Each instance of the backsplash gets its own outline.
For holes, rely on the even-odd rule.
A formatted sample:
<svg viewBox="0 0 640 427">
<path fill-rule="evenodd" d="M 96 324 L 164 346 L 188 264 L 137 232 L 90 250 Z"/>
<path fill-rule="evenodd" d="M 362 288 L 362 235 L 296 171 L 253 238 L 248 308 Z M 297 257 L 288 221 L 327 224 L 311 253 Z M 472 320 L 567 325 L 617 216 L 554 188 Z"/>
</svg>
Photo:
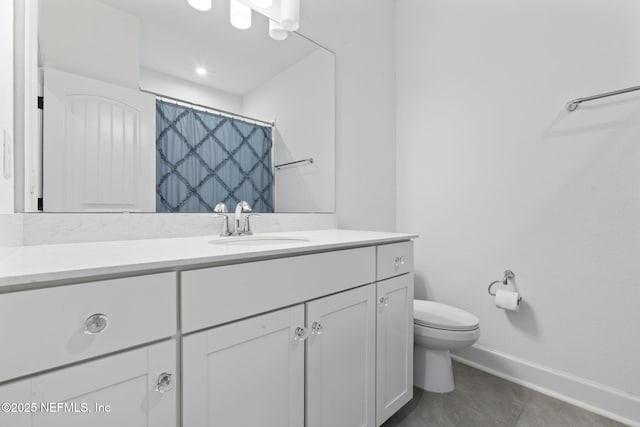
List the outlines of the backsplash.
<svg viewBox="0 0 640 427">
<path fill-rule="evenodd" d="M 118 214 L 108 213 L 86 214 L 77 213 L 49 214 L 5 215 L 12 219 L 1 219 L 7 224 L 0 223 L 0 245 L 5 238 L 5 225 L 20 229 L 20 237 L 7 232 L 6 240 L 14 242 L 19 239 L 25 245 L 32 245 L 124 240 L 129 240 L 216 235 L 220 232 L 222 219 L 208 214 Z M 253 232 L 271 232 L 337 228 L 336 214 L 264 214 L 250 218 Z"/>
<path fill-rule="evenodd" d="M 18 246 L 22 245 L 23 239 L 23 220 L 21 214 L 0 214 L 0 247 L 5 247 Z"/>
</svg>

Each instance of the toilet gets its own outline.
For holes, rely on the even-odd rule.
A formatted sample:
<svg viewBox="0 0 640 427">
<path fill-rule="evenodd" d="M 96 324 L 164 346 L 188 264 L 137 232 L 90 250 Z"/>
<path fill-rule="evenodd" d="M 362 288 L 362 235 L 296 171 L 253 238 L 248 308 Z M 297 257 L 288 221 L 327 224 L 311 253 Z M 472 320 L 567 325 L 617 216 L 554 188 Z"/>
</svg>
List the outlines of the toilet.
<svg viewBox="0 0 640 427">
<path fill-rule="evenodd" d="M 462 349 L 470 346 L 480 337 L 479 318 L 463 310 L 445 304 L 423 300 L 414 300 L 414 385 L 428 391 L 440 393 L 452 392 L 455 388 L 451 362 L 450 351 Z"/>
</svg>

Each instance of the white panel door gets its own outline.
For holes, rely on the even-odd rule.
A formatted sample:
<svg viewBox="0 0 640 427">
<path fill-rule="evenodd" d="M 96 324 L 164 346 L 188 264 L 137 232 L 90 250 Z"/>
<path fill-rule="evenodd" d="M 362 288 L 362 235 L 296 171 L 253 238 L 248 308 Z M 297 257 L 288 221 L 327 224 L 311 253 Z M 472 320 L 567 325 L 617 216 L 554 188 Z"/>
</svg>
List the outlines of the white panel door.
<svg viewBox="0 0 640 427">
<path fill-rule="evenodd" d="M 306 389 L 307 427 L 371 427 L 375 425 L 375 323 L 376 319 L 375 296 L 375 285 L 372 284 L 307 303 L 307 325 L 311 331 L 307 343 L 307 376 Z"/>
<path fill-rule="evenodd" d="M 377 362 L 376 374 L 377 386 L 377 425 L 380 425 L 410 400 L 413 395 L 413 299 L 414 291 L 413 274 L 407 274 L 377 283 Z"/>
<path fill-rule="evenodd" d="M 296 339 L 294 334 L 297 327 L 302 327 L 304 320 L 304 305 L 300 305 L 251 318 L 187 336 L 183 339 L 183 427 L 247 427 L 251 426 L 270 427 L 304 427 L 304 341 Z"/>
<path fill-rule="evenodd" d="M 167 341 L 155 345 L 99 359 L 42 375 L 9 386 L 0 386 L 0 396 L 8 402 L 20 401 L 41 404 L 54 404 L 53 409 L 45 410 L 41 407 L 29 417 L 28 423 L 12 414 L 0 413 L 0 425 L 39 427 L 111 427 L 116 426 L 139 427 L 176 427 L 177 421 L 176 411 L 177 399 L 175 386 L 176 354 L 175 341 Z M 160 377 L 165 373 L 172 374 L 171 380 L 161 392 L 157 388 Z M 26 390 L 30 390 L 30 396 L 25 395 Z"/>
<path fill-rule="evenodd" d="M 43 151 L 43 196 L 44 210 L 50 212 L 85 211 L 110 211 L 155 212 L 155 164 L 156 160 L 155 139 L 155 96 L 105 82 L 46 68 L 44 74 Z"/>
</svg>

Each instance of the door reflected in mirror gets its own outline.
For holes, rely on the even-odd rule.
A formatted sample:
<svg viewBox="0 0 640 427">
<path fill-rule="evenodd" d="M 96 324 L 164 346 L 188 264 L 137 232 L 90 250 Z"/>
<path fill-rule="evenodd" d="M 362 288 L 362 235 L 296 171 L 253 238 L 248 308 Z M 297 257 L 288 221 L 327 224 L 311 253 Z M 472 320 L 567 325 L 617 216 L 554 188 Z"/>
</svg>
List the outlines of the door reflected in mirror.
<svg viewBox="0 0 640 427">
<path fill-rule="evenodd" d="M 197 11 L 184 0 L 39 0 L 39 61 L 44 99 L 42 122 L 42 195 L 44 212 L 210 212 L 220 201 L 233 210 L 238 201 L 247 200 L 255 212 L 334 212 L 335 200 L 335 54 L 297 33 L 289 32 L 283 41 L 269 37 L 269 19 L 253 10 L 252 27 L 240 31 L 229 23 L 229 1 L 214 1 L 209 11 Z"/>
</svg>

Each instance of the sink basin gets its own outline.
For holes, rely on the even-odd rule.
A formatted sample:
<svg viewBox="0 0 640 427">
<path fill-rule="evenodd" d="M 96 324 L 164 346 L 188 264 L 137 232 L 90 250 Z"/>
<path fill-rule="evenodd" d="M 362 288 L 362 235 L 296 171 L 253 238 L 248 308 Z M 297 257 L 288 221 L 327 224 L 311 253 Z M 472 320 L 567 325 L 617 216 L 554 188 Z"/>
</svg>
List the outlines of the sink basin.
<svg viewBox="0 0 640 427">
<path fill-rule="evenodd" d="M 299 237 L 287 236 L 249 236 L 245 237 L 232 237 L 209 241 L 209 243 L 214 245 L 235 246 L 281 245 L 286 245 L 307 242 L 310 240 L 308 239 Z"/>
</svg>

